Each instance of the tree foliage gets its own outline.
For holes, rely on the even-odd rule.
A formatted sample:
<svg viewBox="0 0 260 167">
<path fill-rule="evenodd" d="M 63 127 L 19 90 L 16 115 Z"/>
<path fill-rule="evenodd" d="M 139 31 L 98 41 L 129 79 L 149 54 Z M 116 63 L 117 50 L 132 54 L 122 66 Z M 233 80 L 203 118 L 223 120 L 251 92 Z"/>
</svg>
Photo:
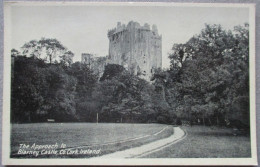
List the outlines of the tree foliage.
<svg viewBox="0 0 260 167">
<path fill-rule="evenodd" d="M 46 38 L 42 38 L 38 41 L 36 40 L 32 40 L 26 43 L 22 46 L 23 54 L 28 56 L 36 58 L 40 58 L 51 64 L 54 63 L 57 57 L 61 57 L 64 64 L 64 59 L 67 58 L 66 64 L 68 60 L 68 57 L 71 58 L 73 57 L 73 53 L 71 51 L 67 51 L 66 47 L 61 44 L 61 42 L 56 39 Z"/>
<path fill-rule="evenodd" d="M 239 26 L 235 27 L 233 32 L 224 30 L 220 25 L 206 25 L 199 35 L 192 37 L 186 44 L 175 44 L 172 53 L 169 57 L 171 60 L 171 65 L 172 69 L 177 66 L 179 70 L 177 74 L 179 78 L 178 82 L 174 84 L 175 89 L 179 90 L 179 93 L 176 98 L 182 99 L 177 107 L 177 111 L 191 113 L 194 117 L 205 120 L 206 119 L 209 124 L 218 123 L 222 118 L 222 122 L 229 120 L 238 120 L 244 125 L 249 126 L 249 45 L 249 41 L 248 23 L 243 26 Z M 189 96 L 192 97 L 190 103 L 185 103 L 185 97 Z M 188 110 L 184 108 L 190 106 Z M 182 51 L 180 55 L 180 50 Z"/>
</svg>

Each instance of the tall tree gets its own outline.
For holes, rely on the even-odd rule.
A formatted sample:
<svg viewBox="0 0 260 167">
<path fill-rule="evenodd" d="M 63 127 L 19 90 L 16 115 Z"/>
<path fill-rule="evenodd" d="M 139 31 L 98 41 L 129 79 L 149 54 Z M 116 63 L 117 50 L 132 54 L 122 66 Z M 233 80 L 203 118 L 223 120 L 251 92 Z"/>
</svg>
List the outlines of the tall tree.
<svg viewBox="0 0 260 167">
<path fill-rule="evenodd" d="M 193 37 L 185 44 L 174 45 L 173 52 L 169 57 L 171 60 L 172 71 L 177 66 L 178 71 L 173 74 L 178 77 L 177 82 L 173 87 L 177 87 L 179 94 L 182 99 L 179 103 L 186 106 L 190 104 L 185 103 L 185 97 L 190 96 L 192 97 L 191 110 L 193 115 L 207 120 L 210 125 L 213 121 L 218 122 L 219 118 L 226 119 L 235 119 L 241 121 L 246 124 L 249 122 L 243 120 L 249 117 L 244 114 L 249 113 L 248 102 L 249 98 L 248 93 L 249 92 L 248 85 L 249 76 L 248 71 L 248 59 L 249 55 L 248 48 L 248 23 L 244 26 L 236 26 L 233 32 L 224 30 L 220 25 L 205 25 L 205 29 L 202 30 L 200 34 Z M 239 107 L 238 103 L 243 105 L 245 107 Z M 211 118 L 215 118 L 212 122 Z M 179 106 L 178 111 L 181 111 Z"/>
<path fill-rule="evenodd" d="M 56 39 L 46 38 L 41 38 L 39 41 L 35 40 L 30 41 L 26 43 L 22 46 L 23 52 L 23 54 L 36 58 L 40 58 L 51 64 L 53 63 L 57 56 L 62 55 L 68 50 L 61 44 L 61 42 Z"/>
<path fill-rule="evenodd" d="M 39 41 L 40 46 L 44 49 L 47 56 L 47 59 L 49 59 L 49 62 L 50 64 L 54 62 L 53 61 L 57 56 L 58 54 L 61 55 L 66 51 L 66 49 L 57 39 L 53 39 L 43 38 Z"/>
</svg>

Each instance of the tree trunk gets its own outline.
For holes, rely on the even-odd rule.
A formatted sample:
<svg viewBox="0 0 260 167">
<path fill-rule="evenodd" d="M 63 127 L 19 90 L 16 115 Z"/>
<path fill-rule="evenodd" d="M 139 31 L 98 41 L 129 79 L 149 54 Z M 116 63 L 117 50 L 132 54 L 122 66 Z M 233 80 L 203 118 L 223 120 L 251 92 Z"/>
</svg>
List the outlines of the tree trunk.
<svg viewBox="0 0 260 167">
<path fill-rule="evenodd" d="M 53 56 L 49 55 L 50 64 L 52 64 L 52 57 Z"/>
<path fill-rule="evenodd" d="M 203 124 L 205 127 L 205 122 L 204 113 L 203 116 Z"/>
<path fill-rule="evenodd" d="M 31 123 L 31 112 L 29 112 L 28 119 L 29 123 Z"/>
<path fill-rule="evenodd" d="M 165 88 L 166 87 L 162 86 L 162 96 L 164 101 L 166 101 L 166 99 Z"/>
<path fill-rule="evenodd" d="M 190 126 L 192 126 L 190 113 L 191 109 L 191 107 L 190 107 L 188 112 L 189 122 Z"/>
<path fill-rule="evenodd" d="M 212 125 L 210 118 L 208 118 L 210 125 L 211 127 Z"/>
</svg>

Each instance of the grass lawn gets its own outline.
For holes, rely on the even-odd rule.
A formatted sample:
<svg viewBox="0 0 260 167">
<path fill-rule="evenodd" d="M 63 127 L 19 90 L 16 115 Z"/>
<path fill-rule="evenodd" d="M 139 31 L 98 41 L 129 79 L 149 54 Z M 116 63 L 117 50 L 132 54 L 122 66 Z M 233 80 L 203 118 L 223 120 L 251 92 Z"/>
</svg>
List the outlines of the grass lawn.
<svg viewBox="0 0 260 167">
<path fill-rule="evenodd" d="M 228 158 L 251 157 L 250 140 L 250 136 L 233 136 L 232 129 L 213 127 L 194 126 L 190 127 L 180 127 L 187 132 L 186 138 L 179 142 L 159 151 L 149 155 L 145 156 L 145 158 Z"/>
<path fill-rule="evenodd" d="M 34 143 L 39 145 L 50 144 L 59 144 L 63 143 L 67 145 L 67 148 L 81 146 L 85 146 L 92 149 L 101 149 L 102 153 L 101 155 L 138 146 L 156 140 L 170 136 L 173 132 L 172 127 L 165 128 L 166 125 L 156 124 L 141 124 L 99 123 L 100 124 L 92 123 L 37 123 L 33 124 L 12 124 L 11 143 L 11 157 L 15 157 L 19 158 L 28 156 L 15 155 L 19 149 L 19 145 L 23 143 L 24 144 L 32 145 Z M 86 155 L 67 155 L 61 157 L 72 158 L 79 158 L 86 157 Z M 46 157 L 57 158 L 54 156 L 48 156 Z M 45 156 L 40 156 L 36 158 L 42 158 Z M 152 135 L 161 132 L 159 135 Z M 112 144 L 102 145 L 106 143 L 110 143 Z M 30 158 L 34 158 L 33 156 L 29 156 Z M 120 141 L 120 143 L 116 143 Z M 141 139 L 134 139 L 139 138 Z"/>
</svg>

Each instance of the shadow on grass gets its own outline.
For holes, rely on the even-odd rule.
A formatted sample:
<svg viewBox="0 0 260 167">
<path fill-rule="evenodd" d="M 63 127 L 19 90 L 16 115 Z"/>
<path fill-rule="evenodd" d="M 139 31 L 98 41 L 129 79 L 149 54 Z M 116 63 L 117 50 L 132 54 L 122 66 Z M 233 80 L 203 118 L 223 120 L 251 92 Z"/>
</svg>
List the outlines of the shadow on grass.
<svg viewBox="0 0 260 167">
<path fill-rule="evenodd" d="M 193 135 L 204 136 L 212 136 L 227 137 L 238 136 L 242 136 L 246 137 L 250 136 L 250 130 L 241 130 L 229 128 L 224 127 L 220 127 L 198 126 L 194 126 L 192 127 L 183 127 L 186 129 L 189 131 L 190 130 L 188 129 L 193 130 L 189 132 L 193 134 Z"/>
<path fill-rule="evenodd" d="M 194 133 L 193 134 L 193 135 L 202 136 L 214 136 L 225 137 L 226 136 L 227 137 L 231 137 L 235 135 L 231 133 L 224 132 L 220 133 L 222 132 L 196 132 Z"/>
</svg>

